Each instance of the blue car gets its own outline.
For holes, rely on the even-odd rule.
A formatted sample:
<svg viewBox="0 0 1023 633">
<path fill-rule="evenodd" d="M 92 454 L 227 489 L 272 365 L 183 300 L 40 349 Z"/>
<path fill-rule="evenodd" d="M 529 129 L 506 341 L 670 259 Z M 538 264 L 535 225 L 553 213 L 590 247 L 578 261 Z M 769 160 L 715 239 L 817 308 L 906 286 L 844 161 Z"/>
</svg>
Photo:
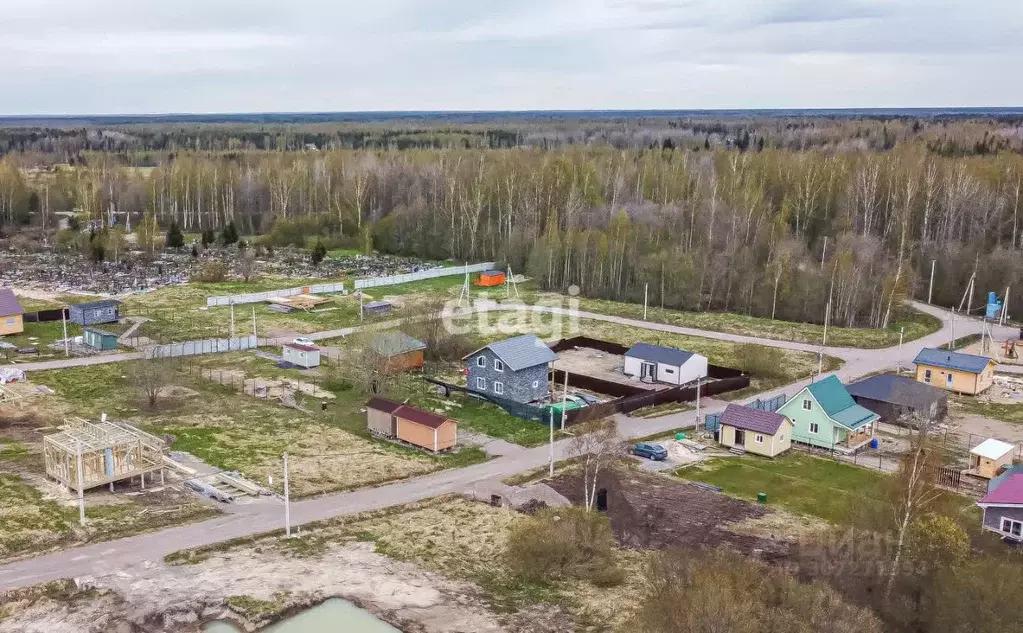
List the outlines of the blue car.
<svg viewBox="0 0 1023 633">
<path fill-rule="evenodd" d="M 630 447 L 629 452 L 634 455 L 656 461 L 662 461 L 667 458 L 668 452 L 663 446 L 656 444 L 640 443 Z"/>
</svg>

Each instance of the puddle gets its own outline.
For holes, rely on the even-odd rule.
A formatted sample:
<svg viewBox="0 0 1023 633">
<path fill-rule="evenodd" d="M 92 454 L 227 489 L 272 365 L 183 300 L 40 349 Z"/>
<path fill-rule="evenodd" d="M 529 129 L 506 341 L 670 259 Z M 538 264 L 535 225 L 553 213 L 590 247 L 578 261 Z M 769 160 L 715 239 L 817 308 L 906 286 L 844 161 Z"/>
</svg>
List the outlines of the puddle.
<svg viewBox="0 0 1023 633">
<path fill-rule="evenodd" d="M 344 600 L 333 598 L 299 613 L 287 619 L 263 629 L 263 633 L 401 633 L 400 630 L 380 620 L 370 613 Z M 204 633 L 243 633 L 241 629 L 229 623 L 220 621 L 207 624 L 203 629 Z"/>
</svg>

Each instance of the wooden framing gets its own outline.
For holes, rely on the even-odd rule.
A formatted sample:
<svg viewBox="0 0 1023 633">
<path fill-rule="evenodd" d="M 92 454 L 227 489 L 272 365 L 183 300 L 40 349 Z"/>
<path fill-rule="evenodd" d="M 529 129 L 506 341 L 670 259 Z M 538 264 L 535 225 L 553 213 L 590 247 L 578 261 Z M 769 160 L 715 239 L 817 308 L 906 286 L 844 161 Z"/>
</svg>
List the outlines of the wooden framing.
<svg viewBox="0 0 1023 633">
<path fill-rule="evenodd" d="M 67 421 L 61 432 L 44 437 L 44 461 L 47 475 L 73 490 L 83 490 L 162 470 L 165 444 L 161 439 L 127 424 L 108 421 L 94 423 L 78 418 Z"/>
</svg>

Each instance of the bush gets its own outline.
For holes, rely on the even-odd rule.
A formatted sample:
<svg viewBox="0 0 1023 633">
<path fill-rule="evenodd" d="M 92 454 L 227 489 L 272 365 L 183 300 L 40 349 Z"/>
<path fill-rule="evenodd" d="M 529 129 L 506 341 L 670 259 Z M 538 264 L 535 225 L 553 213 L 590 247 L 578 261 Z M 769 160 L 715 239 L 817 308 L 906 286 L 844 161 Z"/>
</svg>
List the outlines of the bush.
<svg viewBox="0 0 1023 633">
<path fill-rule="evenodd" d="M 736 348 L 739 368 L 748 375 L 765 378 L 787 378 L 783 353 L 779 348 L 765 346 L 752 343 L 743 343 Z"/>
<path fill-rule="evenodd" d="M 514 524 L 510 532 L 506 554 L 510 569 L 515 575 L 533 582 L 549 582 L 563 580 L 584 580 L 603 587 L 619 585 L 625 578 L 616 561 L 616 544 L 607 516 L 575 507 L 541 509 L 534 516 L 524 517 Z"/>
<path fill-rule="evenodd" d="M 215 283 L 225 281 L 228 274 L 228 267 L 226 263 L 218 261 L 204 262 L 200 267 L 196 275 L 196 281 L 207 283 Z"/>
</svg>

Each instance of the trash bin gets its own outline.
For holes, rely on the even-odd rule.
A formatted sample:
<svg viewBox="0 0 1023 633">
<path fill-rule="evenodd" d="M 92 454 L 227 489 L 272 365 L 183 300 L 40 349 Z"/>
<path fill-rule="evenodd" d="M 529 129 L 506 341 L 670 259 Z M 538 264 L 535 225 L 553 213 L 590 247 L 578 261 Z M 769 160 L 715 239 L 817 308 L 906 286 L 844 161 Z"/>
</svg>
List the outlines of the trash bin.
<svg viewBox="0 0 1023 633">
<path fill-rule="evenodd" d="M 687 437 L 685 433 L 676 433 L 675 439 L 681 441 L 681 440 L 685 440 Z"/>
<path fill-rule="evenodd" d="M 875 438 L 871 440 L 870 445 L 871 449 L 878 449 L 879 447 L 879 440 Z"/>
<path fill-rule="evenodd" d="M 757 499 L 758 503 L 762 504 L 766 504 L 768 499 L 768 497 L 767 493 L 763 492 L 759 492 L 757 495 Z"/>
</svg>

